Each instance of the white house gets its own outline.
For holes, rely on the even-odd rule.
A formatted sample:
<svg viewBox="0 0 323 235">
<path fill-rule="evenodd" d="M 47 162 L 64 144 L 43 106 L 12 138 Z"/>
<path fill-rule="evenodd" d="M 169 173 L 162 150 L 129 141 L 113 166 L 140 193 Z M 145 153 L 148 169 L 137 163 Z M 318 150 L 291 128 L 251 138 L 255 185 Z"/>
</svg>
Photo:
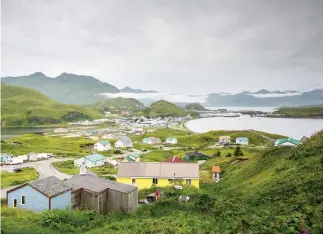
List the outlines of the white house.
<svg viewBox="0 0 323 235">
<path fill-rule="evenodd" d="M 167 138 L 165 143 L 168 144 L 177 144 L 177 139 L 172 137 L 169 137 Z"/>
<path fill-rule="evenodd" d="M 115 144 L 115 147 L 118 148 L 133 147 L 133 145 L 132 141 L 129 137 L 125 136 L 121 137 L 120 137 Z"/>
<path fill-rule="evenodd" d="M 23 160 L 19 158 L 15 157 L 12 157 L 10 160 L 9 164 L 13 165 L 18 164 L 22 164 L 23 162 Z"/>
<path fill-rule="evenodd" d="M 23 161 L 28 161 L 28 155 L 20 155 L 18 156 L 17 157 L 17 158 L 22 160 Z"/>
<path fill-rule="evenodd" d="M 236 144 L 247 145 L 249 144 L 249 139 L 246 137 L 237 137 L 236 140 Z"/>
<path fill-rule="evenodd" d="M 68 132 L 68 129 L 64 128 L 57 128 L 53 131 L 59 133 L 64 133 Z"/>
<path fill-rule="evenodd" d="M 102 140 L 94 144 L 94 150 L 99 151 L 107 151 L 111 149 L 111 145 L 109 141 L 105 140 Z"/>
<path fill-rule="evenodd" d="M 74 164 L 76 167 L 80 167 L 82 164 L 86 164 L 84 165 L 89 168 L 96 167 L 104 165 L 104 156 L 100 154 L 93 154 L 74 160 Z"/>
</svg>

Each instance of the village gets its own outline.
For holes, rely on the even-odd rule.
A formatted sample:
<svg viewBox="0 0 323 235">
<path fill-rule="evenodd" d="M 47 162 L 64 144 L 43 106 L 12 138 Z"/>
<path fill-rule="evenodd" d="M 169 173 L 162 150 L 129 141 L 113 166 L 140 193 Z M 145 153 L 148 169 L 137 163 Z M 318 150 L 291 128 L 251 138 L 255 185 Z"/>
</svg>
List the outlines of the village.
<svg viewBox="0 0 323 235">
<path fill-rule="evenodd" d="M 92 142 L 86 145 L 90 150 L 89 154 L 79 157 L 59 156 L 55 153 L 33 152 L 17 156 L 7 153 L 1 154 L 1 172 L 7 172 L 12 175 L 21 173 L 27 165 L 32 167 L 39 162 L 46 162 L 52 171 L 40 175 L 40 179 L 4 189 L 1 196 L 6 198 L 8 207 L 28 209 L 38 212 L 51 209 L 76 209 L 93 210 L 99 214 L 103 214 L 113 211 L 121 211 L 132 212 L 142 204 L 148 204 L 160 199 L 163 191 L 159 189 L 143 198 L 138 198 L 138 191 L 143 189 L 154 188 L 172 187 L 175 191 L 181 191 L 185 187 L 193 187 L 199 190 L 201 175 L 206 173 L 211 182 L 216 183 L 222 179 L 221 172 L 221 164 L 212 164 L 202 172 L 201 168 L 210 164 L 206 164 L 221 155 L 220 150 L 226 153 L 225 158 L 236 157 L 235 161 L 244 160 L 244 152 L 248 152 L 250 148 L 265 148 L 269 146 L 254 145 L 247 136 L 240 136 L 232 137 L 228 135 L 219 136 L 217 140 L 209 145 L 211 151 L 218 151 L 211 155 L 192 147 L 186 148 L 179 144 L 182 138 L 166 134 L 178 131 L 183 132 L 181 125 L 191 117 L 179 118 L 161 118 L 147 119 L 142 117 L 136 118 L 121 117 L 113 121 L 118 125 L 107 128 L 76 128 L 72 125 L 66 128 L 57 128 L 50 132 L 45 134 L 43 138 L 59 138 L 70 142 L 75 138 L 87 139 Z M 270 146 L 296 146 L 307 140 L 305 136 L 301 141 L 290 138 L 282 138 L 271 142 Z M 180 195 L 179 202 L 187 202 L 190 198 L 186 195 Z M 165 153 L 162 160 L 149 161 L 161 153 Z M 110 174 L 103 174 L 96 169 L 109 169 Z M 67 161 L 70 162 L 66 170 L 62 165 Z M 173 155 L 167 155 L 169 151 L 178 151 Z M 67 174 L 68 170 L 72 170 L 74 174 Z M 164 130 L 162 137 L 158 132 Z M 231 153 L 227 152 L 231 149 L 235 150 Z M 112 153 L 108 157 L 105 153 Z M 20 143 L 10 142 L 14 145 Z M 184 138 L 190 138 L 189 134 Z"/>
</svg>

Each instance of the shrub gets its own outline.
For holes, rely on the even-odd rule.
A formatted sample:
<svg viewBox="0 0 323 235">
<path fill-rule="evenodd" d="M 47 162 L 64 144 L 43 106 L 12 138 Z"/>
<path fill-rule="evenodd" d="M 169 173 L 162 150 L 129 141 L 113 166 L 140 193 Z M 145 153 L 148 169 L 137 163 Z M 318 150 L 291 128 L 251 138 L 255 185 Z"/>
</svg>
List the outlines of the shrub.
<svg viewBox="0 0 323 235">
<path fill-rule="evenodd" d="M 198 211 L 204 212 L 211 211 L 213 207 L 215 200 L 210 195 L 206 194 L 201 194 L 203 195 L 198 195 L 197 199 L 196 200 L 195 205 Z"/>
<path fill-rule="evenodd" d="M 120 150 L 116 150 L 115 149 L 114 154 L 121 154 L 123 152 Z"/>
</svg>

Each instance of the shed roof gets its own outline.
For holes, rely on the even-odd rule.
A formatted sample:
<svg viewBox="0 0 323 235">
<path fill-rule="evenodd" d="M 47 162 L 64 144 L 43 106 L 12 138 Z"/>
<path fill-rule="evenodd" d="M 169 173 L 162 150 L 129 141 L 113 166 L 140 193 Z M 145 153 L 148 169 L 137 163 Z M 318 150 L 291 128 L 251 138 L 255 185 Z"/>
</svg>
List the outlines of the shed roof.
<svg viewBox="0 0 323 235">
<path fill-rule="evenodd" d="M 104 156 L 100 154 L 99 154 L 95 153 L 97 154 L 93 154 L 83 157 L 87 160 L 94 162 L 102 160 L 104 160 Z"/>
<path fill-rule="evenodd" d="M 145 177 L 168 178 L 199 178 L 199 165 L 196 163 L 179 163 L 175 164 L 168 162 L 142 162 L 138 163 L 126 162 L 121 162 L 118 170 L 117 177 Z"/>
<path fill-rule="evenodd" d="M 212 166 L 212 172 L 215 173 L 220 173 L 220 166 Z"/>
<path fill-rule="evenodd" d="M 129 193 L 136 189 L 137 189 L 137 187 L 132 185 L 125 184 L 109 180 L 104 179 L 93 175 L 89 175 L 88 174 L 84 175 L 75 175 L 69 179 L 66 180 L 65 183 L 70 186 L 74 190 L 80 189 L 81 188 L 89 190 L 94 192 L 99 193 L 107 189 L 111 189 L 117 191 L 125 193 Z"/>
<path fill-rule="evenodd" d="M 44 178 L 28 183 L 28 184 L 45 195 L 49 197 L 52 197 L 56 195 L 69 190 L 71 188 L 70 187 L 56 177 L 55 176 L 51 176 L 49 177 Z"/>
</svg>

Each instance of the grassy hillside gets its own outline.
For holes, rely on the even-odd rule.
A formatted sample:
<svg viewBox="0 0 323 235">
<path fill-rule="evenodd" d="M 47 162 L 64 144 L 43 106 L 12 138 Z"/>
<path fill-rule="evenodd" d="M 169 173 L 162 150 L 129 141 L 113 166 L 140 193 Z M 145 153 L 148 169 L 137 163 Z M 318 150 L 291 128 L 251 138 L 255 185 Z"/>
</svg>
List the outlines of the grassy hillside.
<svg viewBox="0 0 323 235">
<path fill-rule="evenodd" d="M 202 104 L 196 103 L 191 103 L 193 104 L 189 104 L 185 106 L 185 109 L 188 110 L 205 111 L 206 111 L 208 110 L 201 105 Z"/>
<path fill-rule="evenodd" d="M 1 87 L 1 102 L 2 124 L 4 121 L 6 126 L 31 126 L 47 124 L 54 124 L 80 120 L 101 118 L 103 114 L 92 108 L 83 107 L 78 105 L 66 105 L 53 101 L 43 94 L 32 89 L 28 88 L 14 86 L 10 86 L 2 84 Z"/>
<path fill-rule="evenodd" d="M 1 208 L 2 233 L 142 233 L 146 234 L 153 233 L 271 233 L 295 234 L 304 233 L 323 233 L 323 227 L 322 181 L 323 175 L 322 165 L 323 153 L 323 132 L 320 132 L 303 145 L 293 148 L 275 148 L 260 152 L 247 160 L 243 161 L 237 159 L 232 161 L 218 162 L 222 170 L 222 178 L 219 183 L 201 184 L 201 189 L 197 190 L 185 186 L 183 191 L 179 192 L 169 188 L 163 188 L 164 194 L 162 200 L 149 205 L 141 205 L 134 214 L 118 213 L 109 213 L 103 217 L 91 212 L 63 211 L 49 211 L 42 213 L 36 213 L 15 209 Z M 179 203 L 177 198 L 181 195 L 190 195 L 190 203 Z M 211 174 L 211 165 L 201 166 L 201 170 L 207 174 Z M 157 189 L 139 191 L 140 198 Z"/>
<path fill-rule="evenodd" d="M 153 103 L 152 103 L 150 107 L 146 108 L 143 110 L 132 113 L 137 116 L 156 117 L 184 116 L 188 115 L 188 112 L 183 108 L 179 107 L 172 103 L 167 101 L 161 100 L 158 101 Z"/>
<path fill-rule="evenodd" d="M 104 99 L 103 97 L 98 94 L 103 93 L 118 93 L 119 91 L 117 88 L 107 83 L 101 81 L 91 76 L 87 76 L 64 73 L 54 78 L 48 77 L 42 73 L 38 72 L 27 76 L 11 77 L 2 77 L 0 81 L 8 85 L 22 86 L 34 89 L 44 94 L 50 98 L 56 101 L 67 104 L 88 104 Z"/>
<path fill-rule="evenodd" d="M 120 109 L 139 108 L 144 106 L 143 104 L 135 99 L 131 98 L 123 98 L 119 97 L 117 98 L 105 99 L 105 100 L 97 102 L 97 103 L 90 105 L 100 110 L 106 111 L 110 110 L 111 108 L 109 107 L 115 107 L 111 110 L 114 110 L 114 108 Z"/>
<path fill-rule="evenodd" d="M 315 106 L 311 107 L 283 107 L 274 112 L 274 114 L 279 114 L 285 117 L 304 118 L 323 118 L 323 107 Z"/>
</svg>

